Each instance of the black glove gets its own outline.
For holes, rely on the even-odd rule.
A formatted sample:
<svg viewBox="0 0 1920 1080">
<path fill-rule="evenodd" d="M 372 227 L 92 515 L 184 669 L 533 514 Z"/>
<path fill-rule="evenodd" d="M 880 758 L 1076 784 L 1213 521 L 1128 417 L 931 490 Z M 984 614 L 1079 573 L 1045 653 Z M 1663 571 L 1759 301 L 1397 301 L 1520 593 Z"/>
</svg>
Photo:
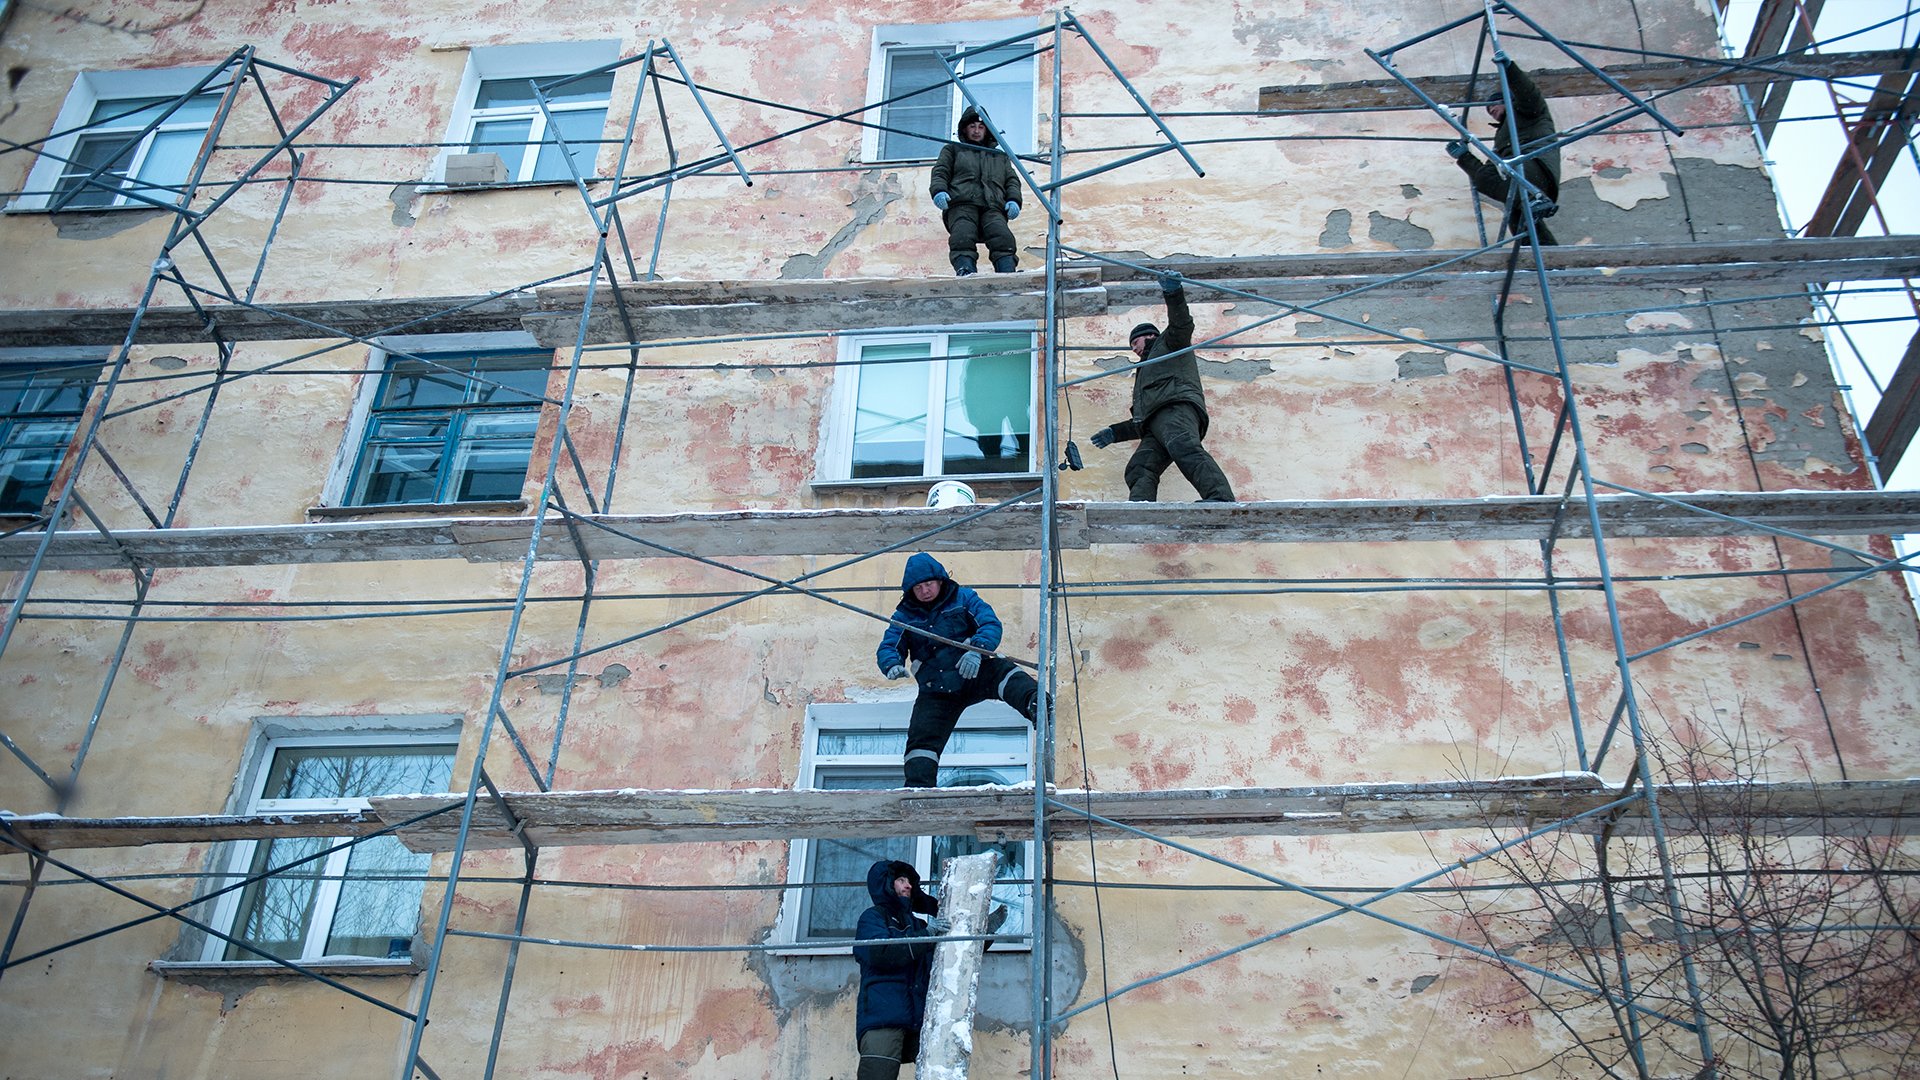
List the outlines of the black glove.
<svg viewBox="0 0 1920 1080">
<path fill-rule="evenodd" d="M 1469 144 L 1463 139 L 1454 139 L 1445 144 L 1445 149 L 1449 156 L 1457 160 L 1464 158 L 1469 152 Z"/>
<path fill-rule="evenodd" d="M 1159 276 L 1158 281 L 1161 291 L 1166 295 L 1171 295 L 1182 290 L 1182 277 L 1176 272 L 1168 271 Z"/>
<path fill-rule="evenodd" d="M 1112 444 L 1115 440 L 1114 432 L 1111 427 L 1103 427 L 1094 433 L 1090 438 L 1090 443 L 1096 448 L 1104 448 Z"/>
</svg>

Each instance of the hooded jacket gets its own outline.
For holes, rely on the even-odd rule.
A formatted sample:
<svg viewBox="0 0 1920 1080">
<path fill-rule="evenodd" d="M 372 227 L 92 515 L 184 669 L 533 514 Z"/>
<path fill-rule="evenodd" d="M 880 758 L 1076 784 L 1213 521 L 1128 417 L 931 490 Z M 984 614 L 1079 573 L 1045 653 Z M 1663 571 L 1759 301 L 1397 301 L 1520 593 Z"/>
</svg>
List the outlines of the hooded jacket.
<svg viewBox="0 0 1920 1080">
<path fill-rule="evenodd" d="M 1506 64 L 1505 68 L 1514 109 L 1497 124 L 1493 146 L 1497 154 L 1504 158 L 1527 152 L 1553 141 L 1557 132 L 1547 101 L 1529 75 L 1516 64 Z M 1546 172 L 1550 182 L 1542 185 L 1548 198 L 1557 199 L 1561 168 L 1559 148 L 1553 148 L 1534 158 Z M 1514 150 L 1514 133 L 1517 127 L 1520 140 L 1520 151 Z"/>
<path fill-rule="evenodd" d="M 916 1056 L 935 947 L 931 943 L 854 945 L 852 951 L 861 974 L 856 1014 L 856 1041 L 872 1028 L 904 1028 L 908 1034 L 907 1059 Z M 866 877 L 873 905 L 860 916 L 856 931 L 857 942 L 928 936 L 928 926 L 915 913 L 936 914 L 939 902 L 922 890 L 918 873 L 909 863 L 881 859 L 872 864 Z M 903 900 L 892 893 L 892 880 L 903 875 L 913 882 L 912 897 Z"/>
<path fill-rule="evenodd" d="M 943 147 L 930 175 L 930 194 L 948 193 L 952 200 L 943 215 L 944 223 L 955 207 L 966 205 L 983 207 L 993 212 L 1001 212 L 1007 202 L 1022 204 L 1021 187 L 1010 157 L 1000 148 L 991 131 L 987 131 L 984 144 L 967 143 L 962 133 L 966 124 L 979 118 L 978 111 L 970 107 L 962 113 L 956 131 L 956 139 Z"/>
<path fill-rule="evenodd" d="M 897 665 L 919 660 L 916 678 L 922 690 L 937 693 L 958 694 L 965 682 L 956 669 L 964 650 L 913 632 L 920 629 L 985 650 L 995 650 L 1002 639 L 1003 627 L 992 607 L 971 589 L 954 582 L 936 559 L 925 553 L 917 553 L 909 558 L 902 576 L 902 596 L 892 618 L 914 629 L 890 624 L 875 654 L 882 674 Z M 931 579 L 942 582 L 942 589 L 932 602 L 923 604 L 912 596 L 913 586 Z"/>
<path fill-rule="evenodd" d="M 1111 426 L 1117 440 L 1139 439 L 1145 432 L 1145 422 L 1158 410 L 1176 402 L 1191 403 L 1200 413 L 1200 435 L 1205 436 L 1209 423 L 1196 355 L 1191 349 L 1194 325 L 1182 288 L 1165 297 L 1169 323 L 1148 348 L 1140 367 L 1135 367 L 1130 420 Z M 1182 355 L 1152 363 L 1148 362 L 1186 350 Z"/>
</svg>

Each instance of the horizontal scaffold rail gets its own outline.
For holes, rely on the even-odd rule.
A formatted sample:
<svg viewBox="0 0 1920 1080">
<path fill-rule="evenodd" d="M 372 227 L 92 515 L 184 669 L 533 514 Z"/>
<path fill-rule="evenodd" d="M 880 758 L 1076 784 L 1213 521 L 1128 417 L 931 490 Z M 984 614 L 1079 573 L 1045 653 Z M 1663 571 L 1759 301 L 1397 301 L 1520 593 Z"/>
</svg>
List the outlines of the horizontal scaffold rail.
<svg viewBox="0 0 1920 1080">
<path fill-rule="evenodd" d="M 1821 80 L 1880 76 L 1914 69 L 1913 59 L 1907 49 L 1815 55 L 1803 54 L 1743 59 L 1738 67 L 1707 59 L 1610 66 L 1602 69 L 1634 93 L 1649 94 L 1691 86 L 1757 85 L 1806 79 Z M 1331 83 L 1269 86 L 1259 90 L 1258 107 L 1261 111 L 1289 112 L 1355 109 L 1423 109 L 1429 107 L 1396 79 L 1386 78 Z M 1413 77 L 1409 80 L 1443 106 L 1493 100 L 1499 92 L 1497 79 L 1490 73 L 1481 74 L 1469 98 L 1469 75 Z M 1560 68 L 1529 71 L 1545 97 L 1615 96 L 1615 90 L 1585 68 Z"/>
<path fill-rule="evenodd" d="M 1058 836 L 1086 836 L 1085 811 L 1156 835 L 1186 837 L 1333 835 L 1454 829 L 1535 828 L 1589 814 L 1572 827 L 1591 832 L 1609 824 L 1614 835 L 1649 835 L 1645 801 L 1629 801 L 1603 814 L 1593 814 L 1623 795 L 1593 773 L 1474 781 L 1345 784 L 1279 788 L 1216 788 L 1121 792 L 1049 791 L 1049 831 Z M 844 790 L 620 790 L 503 794 L 528 841 L 539 847 L 968 834 L 993 842 L 1026 839 L 1032 834 L 1034 790 L 1021 785 L 936 789 Z M 423 816 L 395 832 L 406 846 L 418 852 L 449 852 L 458 838 L 462 795 L 422 794 L 372 799 L 372 809 L 356 814 L 278 814 L 265 816 L 81 819 L 45 815 L 7 819 L 12 834 L 43 850 L 134 846 L 286 837 L 363 835 Z M 1774 834 L 1909 835 L 1920 828 L 1920 780 L 1663 785 L 1655 790 L 1667 830 L 1730 829 Z M 468 849 L 514 849 L 522 845 L 489 796 L 476 802 Z M 1132 834 L 1096 823 L 1093 834 L 1106 839 L 1135 839 Z"/>
<path fill-rule="evenodd" d="M 1591 535 L 1584 505 L 1552 496 L 1490 496 L 1476 499 L 1313 500 L 1218 504 L 1066 502 L 1056 503 L 1055 532 L 1061 547 L 1072 550 L 1115 544 L 1214 543 L 1439 542 L 1576 539 Z M 1040 503 L 1017 503 L 982 515 L 978 507 L 728 511 L 649 515 L 577 515 L 585 558 L 599 560 L 671 556 L 662 547 L 713 557 L 859 554 L 902 543 L 959 518 L 979 514 L 918 544 L 930 551 L 1030 550 L 1038 542 Z M 460 558 L 473 563 L 523 559 L 535 519 L 521 516 L 449 518 L 218 528 L 135 529 L 105 535 L 90 529 L 62 530 L 51 539 L 44 566 L 62 571 L 126 568 L 129 559 L 146 567 L 201 567 Z M 1920 531 L 1920 491 L 1672 492 L 1664 496 L 1688 506 L 1632 495 L 1606 495 L 1595 498 L 1604 532 L 1614 538 L 1733 536 L 1768 528 L 1818 536 L 1891 535 Z M 0 570 L 20 569 L 31 559 L 43 534 L 23 531 L 0 539 Z M 546 528 L 537 556 L 548 561 L 583 558 L 569 530 Z"/>
<path fill-rule="evenodd" d="M 1041 319 L 1045 274 L 1025 272 L 937 278 L 767 281 L 661 281 L 620 284 L 618 304 L 608 286 L 599 288 L 586 336 L 587 344 Z M 204 309 L 150 306 L 141 318 L 135 342 L 150 345 L 203 343 L 218 335 L 228 341 L 310 340 L 389 333 L 446 333 L 527 330 L 547 347 L 570 347 L 578 335 L 585 286 L 560 285 L 504 295 L 307 301 L 268 308 L 210 304 Z M 1767 239 L 1710 243 L 1567 246 L 1544 249 L 1543 256 L 1555 288 L 1827 283 L 1920 277 L 1920 236 Z M 1507 252 L 1430 251 L 1350 252 L 1216 258 L 1179 255 L 1145 260 L 1155 267 L 1175 270 L 1201 284 L 1188 294 L 1193 302 L 1243 302 L 1243 298 L 1206 289 L 1208 282 L 1285 301 L 1304 302 L 1365 285 L 1401 292 L 1485 296 L 1504 281 Z M 119 346 L 133 325 L 134 308 L 0 309 L 0 347 Z M 1064 263 L 1058 274 L 1060 313 L 1079 318 L 1160 302 L 1153 280 L 1120 264 Z"/>
</svg>

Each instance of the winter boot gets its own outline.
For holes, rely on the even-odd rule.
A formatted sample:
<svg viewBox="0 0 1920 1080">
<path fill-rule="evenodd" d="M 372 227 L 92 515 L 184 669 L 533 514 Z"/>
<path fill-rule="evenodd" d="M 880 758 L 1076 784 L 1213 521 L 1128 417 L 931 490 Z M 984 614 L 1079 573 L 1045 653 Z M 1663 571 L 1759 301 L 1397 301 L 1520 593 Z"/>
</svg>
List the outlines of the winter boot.
<svg viewBox="0 0 1920 1080">
<path fill-rule="evenodd" d="M 1016 272 L 1017 256 L 1013 255 L 993 257 L 993 267 L 996 272 L 1003 273 Z"/>
<path fill-rule="evenodd" d="M 974 275 L 977 271 L 976 256 L 955 254 L 950 258 L 957 277 L 961 277 Z"/>
</svg>

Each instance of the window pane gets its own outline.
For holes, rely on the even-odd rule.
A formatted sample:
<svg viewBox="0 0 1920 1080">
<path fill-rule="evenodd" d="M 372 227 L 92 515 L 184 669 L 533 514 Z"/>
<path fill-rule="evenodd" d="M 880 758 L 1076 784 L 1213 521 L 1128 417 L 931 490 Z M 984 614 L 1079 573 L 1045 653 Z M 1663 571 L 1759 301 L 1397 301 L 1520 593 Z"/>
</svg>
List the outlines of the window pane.
<svg viewBox="0 0 1920 1080">
<path fill-rule="evenodd" d="M 451 773 L 453 747 L 446 745 L 426 746 L 356 747 L 280 747 L 276 751 L 261 798 L 270 800 L 366 797 L 377 795 L 445 791 Z"/>
<path fill-rule="evenodd" d="M 195 96 L 174 109 L 170 115 L 166 112 L 178 98 L 160 97 L 108 99 L 97 102 L 91 114 L 89 123 L 111 128 L 137 131 L 158 120 L 165 126 L 197 125 L 203 128 L 209 124 L 216 113 L 220 95 L 209 93 Z"/>
<path fill-rule="evenodd" d="M 1018 729 L 975 729 L 957 728 L 947 744 L 946 755 L 950 757 L 963 754 L 1001 754 L 1025 756 L 1029 748 L 1028 729 L 1023 727 Z M 904 735 L 900 744 L 900 752 L 904 755 Z M 1024 774 L 1010 783 L 1018 783 L 1025 779 Z"/>
<path fill-rule="evenodd" d="M 931 876 L 941 875 L 946 859 L 995 849 L 999 854 L 995 881 L 1024 879 L 1030 876 L 1026 860 L 1027 845 L 1023 842 L 986 843 L 971 836 L 933 837 Z M 995 885 L 988 915 L 989 933 L 1022 933 L 1026 931 L 1028 887 L 1024 885 Z M 1025 767 L 961 767 L 940 769 L 939 783 L 942 788 L 990 784 L 1016 784 L 1028 779 Z"/>
<path fill-rule="evenodd" d="M 1016 153 L 1032 153 L 1034 146 L 1034 61 L 1031 57 L 999 67 L 993 66 L 1014 57 L 1031 53 L 1031 43 L 1021 43 L 970 57 L 963 62 L 963 70 L 982 72 L 966 80 L 968 91 L 980 102 L 1004 137 L 1007 148 Z"/>
<path fill-rule="evenodd" d="M 417 925 L 425 875 L 431 856 L 408 851 L 394 836 L 384 836 L 359 843 L 352 850 L 325 950 L 326 954 L 395 958 L 410 955 L 408 945 Z M 405 878 L 409 880 L 368 880 L 381 878 Z"/>
<path fill-rule="evenodd" d="M 49 494 L 52 478 L 64 457 L 77 425 L 74 420 L 46 420 L 0 424 L 0 513 L 37 513 Z"/>
<path fill-rule="evenodd" d="M 923 49 L 896 49 L 888 51 L 884 98 L 888 100 L 911 94 L 882 109 L 878 120 L 888 129 L 880 134 L 880 157 L 885 160 L 937 157 L 942 144 L 954 137 L 951 128 L 955 118 L 951 103 L 956 92 L 947 84 L 948 72 L 940 57 L 943 50 Z"/>
<path fill-rule="evenodd" d="M 430 415 L 425 417 L 381 418 L 372 423 L 361 463 L 362 477 L 354 502 L 363 504 L 435 502 L 441 464 L 446 451 L 445 438 L 449 421 L 447 417 Z"/>
<path fill-rule="evenodd" d="M 614 78 L 613 72 L 605 72 L 597 75 L 569 80 L 556 86 L 554 80 L 562 76 L 535 80 L 545 87 L 550 105 L 585 104 L 603 104 L 609 101 Z"/>
<path fill-rule="evenodd" d="M 925 444 L 927 425 L 927 387 L 933 365 L 925 362 L 884 363 L 930 356 L 931 350 L 927 343 L 891 345 L 869 345 L 860 350 L 864 366 L 859 369 L 851 470 L 851 477 L 919 476 L 925 473 Z"/>
<path fill-rule="evenodd" d="M 868 868 L 879 858 L 913 862 L 917 842 L 912 836 L 868 839 L 824 839 L 809 842 L 806 882 L 859 882 L 856 886 L 805 890 L 799 934 L 802 940 L 849 939 L 854 935 L 859 917 L 873 903 L 864 884 Z M 822 769 L 818 770 L 815 787 L 831 790 L 877 790 L 899 786 L 898 770 L 878 771 Z"/>
<path fill-rule="evenodd" d="M 138 173 L 142 194 L 164 202 L 176 201 L 183 194 L 170 189 L 183 184 L 189 177 L 205 136 L 205 131 L 157 132 Z"/>
<path fill-rule="evenodd" d="M 477 374 L 486 382 L 472 381 L 467 399 L 476 404 L 538 404 L 543 401 L 549 376 L 550 354 L 528 354 L 509 357 L 482 358 L 477 366 Z"/>
<path fill-rule="evenodd" d="M 432 363 L 410 360 L 396 360 L 392 363 L 379 406 L 383 409 L 412 408 L 443 408 L 467 401 L 471 381 L 469 376 L 474 360 L 468 356 L 431 357 Z"/>
<path fill-rule="evenodd" d="M 137 141 L 129 140 L 123 135 L 94 135 L 81 137 L 76 143 L 69 160 L 55 186 L 56 196 L 53 202 L 56 207 L 77 208 L 107 206 L 114 204 L 137 145 Z M 89 184 L 86 178 L 103 165 L 107 168 Z"/>
<path fill-rule="evenodd" d="M 1032 376 L 1031 336 L 1025 333 L 957 335 L 950 339 L 942 467 L 944 474 L 1016 472 L 1028 471 L 1032 424 L 1031 417 Z"/>
<path fill-rule="evenodd" d="M 532 125 L 532 119 L 507 120 L 475 122 L 472 141 L 468 149 L 473 152 L 491 152 L 499 155 L 506 166 L 508 180 L 518 179 Z"/>
<path fill-rule="evenodd" d="M 286 872 L 255 883 L 242 890 L 232 936 L 243 939 L 263 951 L 283 959 L 296 960 L 302 955 L 305 936 L 317 899 L 326 860 L 316 859 Z M 325 839 L 304 837 L 257 842 L 246 874 L 250 876 L 313 854 L 335 843 Z M 222 959 L 243 961 L 262 959 L 257 954 L 228 943 Z"/>
<path fill-rule="evenodd" d="M 602 108 L 577 110 L 554 113 L 543 140 L 532 179 L 539 180 L 570 180 L 572 176 L 561 153 L 556 133 L 565 136 L 575 168 L 584 179 L 593 177 L 601 137 L 605 126 L 606 110 Z"/>
<path fill-rule="evenodd" d="M 532 80 L 525 78 L 483 80 L 476 91 L 474 109 L 489 109 L 507 107 L 523 107 L 537 109 Z"/>
<path fill-rule="evenodd" d="M 455 448 L 452 469 L 453 501 L 475 501 L 519 498 L 526 480 L 537 416 L 534 410 L 469 413 L 462 424 L 462 435 Z"/>
<path fill-rule="evenodd" d="M 821 731 L 818 736 L 817 751 L 820 755 L 869 755 L 904 756 L 907 736 L 904 727 L 888 731 L 876 730 L 851 730 Z"/>
</svg>

